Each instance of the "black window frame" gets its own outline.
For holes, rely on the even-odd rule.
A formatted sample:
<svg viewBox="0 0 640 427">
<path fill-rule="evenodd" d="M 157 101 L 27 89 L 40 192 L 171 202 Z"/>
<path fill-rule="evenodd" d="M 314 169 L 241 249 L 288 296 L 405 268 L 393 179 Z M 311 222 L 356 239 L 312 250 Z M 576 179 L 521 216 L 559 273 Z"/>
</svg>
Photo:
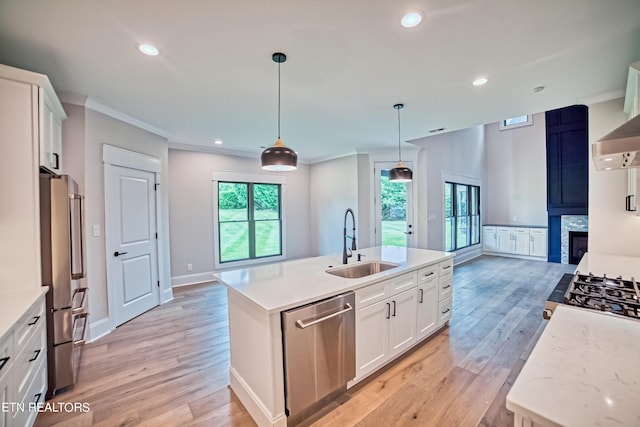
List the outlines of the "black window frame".
<svg viewBox="0 0 640 427">
<path fill-rule="evenodd" d="M 443 228 L 445 236 L 445 251 L 454 251 L 481 244 L 480 230 L 481 226 L 480 195 L 481 189 L 479 185 L 466 184 L 449 181 L 445 181 L 444 202 L 444 219 Z M 458 246 L 458 218 L 467 218 L 467 225 L 468 229 L 469 243 L 463 246 Z M 457 187 L 466 187 L 467 201 L 466 199 L 467 215 L 458 214 L 461 210 L 458 204 Z M 446 202 L 446 186 L 451 185 L 451 194 L 452 202 L 451 211 L 452 215 L 447 215 Z M 452 232 L 451 241 L 452 247 L 448 248 L 446 244 L 447 234 L 447 229 L 446 222 L 451 218 L 452 220 Z M 473 189 L 477 189 L 476 197 L 475 210 L 472 203 L 473 195 L 472 197 Z M 477 216 L 477 224 L 474 228 L 473 219 Z"/>
<path fill-rule="evenodd" d="M 256 182 L 225 180 L 217 180 L 217 197 L 216 204 L 217 210 L 218 244 L 218 261 L 220 265 L 239 262 L 243 262 L 283 256 L 283 231 L 282 208 L 282 184 L 276 183 Z M 222 253 L 221 240 L 222 242 L 221 224 L 228 223 L 248 223 L 249 257 L 222 261 Z M 239 220 L 232 220 L 220 221 L 220 188 L 221 184 L 238 184 L 247 186 L 247 219 Z M 278 219 L 255 219 L 254 185 L 269 185 L 277 187 L 278 197 Z M 260 256 L 256 256 L 256 247 L 255 228 L 256 222 L 262 222 L 264 221 L 278 221 L 279 227 L 279 253 Z"/>
</svg>

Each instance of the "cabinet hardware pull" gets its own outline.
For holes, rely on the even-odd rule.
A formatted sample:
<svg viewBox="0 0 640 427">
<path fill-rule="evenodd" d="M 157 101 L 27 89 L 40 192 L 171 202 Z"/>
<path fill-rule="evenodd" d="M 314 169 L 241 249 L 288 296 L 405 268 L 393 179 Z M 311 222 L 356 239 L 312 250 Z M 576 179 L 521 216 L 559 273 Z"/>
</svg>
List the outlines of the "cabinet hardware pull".
<svg viewBox="0 0 640 427">
<path fill-rule="evenodd" d="M 396 315 L 396 301 L 394 301 L 396 300 L 392 301 L 393 305 L 393 312 L 392 316 L 395 317 Z"/>
<path fill-rule="evenodd" d="M 443 268 L 444 269 L 442 270 L 447 269 L 451 268 L 451 265 L 446 265 L 448 266 L 444 266 Z"/>
<path fill-rule="evenodd" d="M 424 295 L 423 289 L 419 289 L 420 293 L 420 298 L 419 303 L 423 303 L 423 293 Z"/>
<path fill-rule="evenodd" d="M 54 170 L 55 169 L 59 169 L 59 154 L 57 153 L 52 153 L 52 155 L 54 159 L 55 166 L 52 166 Z"/>
<path fill-rule="evenodd" d="M 387 307 L 387 312 L 386 319 L 390 319 L 390 303 L 386 303 Z"/>
<path fill-rule="evenodd" d="M 450 283 L 449 285 L 445 286 L 443 286 L 443 289 L 447 289 L 451 287 Z"/>
<path fill-rule="evenodd" d="M 8 355 L 7 357 L 1 358 L 0 359 L 0 370 L 2 370 L 2 369 L 9 360 L 10 358 Z"/>
<path fill-rule="evenodd" d="M 33 358 L 28 360 L 28 362 L 32 362 L 36 360 L 38 359 L 36 358 L 38 358 L 41 351 L 40 349 L 36 350 L 35 349 L 35 354 Z"/>
<path fill-rule="evenodd" d="M 426 274 L 424 274 L 424 277 L 428 277 L 434 275 L 434 274 L 433 270 L 432 272 L 430 272 Z"/>
<path fill-rule="evenodd" d="M 304 329 L 308 327 L 324 321 L 337 316 L 345 313 L 352 310 L 353 308 L 349 303 L 345 303 L 344 309 L 338 311 L 331 314 L 315 320 L 308 323 L 306 323 L 301 320 L 296 320 L 296 324 L 299 328 Z"/>
<path fill-rule="evenodd" d="M 32 326 L 36 324 L 38 321 L 40 317 L 41 316 L 34 316 L 32 322 L 28 324 L 28 326 Z"/>
<path fill-rule="evenodd" d="M 441 313 L 444 314 L 445 314 L 449 312 L 450 310 L 448 307 L 446 310 Z"/>
<path fill-rule="evenodd" d="M 40 399 L 42 395 L 42 393 L 38 393 L 34 395 L 35 399 L 35 403 L 39 402 Z"/>
</svg>

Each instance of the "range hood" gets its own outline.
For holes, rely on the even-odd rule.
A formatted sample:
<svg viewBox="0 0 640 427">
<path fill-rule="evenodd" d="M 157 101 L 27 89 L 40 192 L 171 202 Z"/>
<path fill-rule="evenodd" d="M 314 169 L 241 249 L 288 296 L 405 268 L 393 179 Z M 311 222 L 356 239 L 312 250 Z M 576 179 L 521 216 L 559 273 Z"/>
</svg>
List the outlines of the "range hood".
<svg viewBox="0 0 640 427">
<path fill-rule="evenodd" d="M 592 157 L 597 170 L 640 168 L 640 114 L 633 118 L 600 139 L 592 145 Z"/>
</svg>

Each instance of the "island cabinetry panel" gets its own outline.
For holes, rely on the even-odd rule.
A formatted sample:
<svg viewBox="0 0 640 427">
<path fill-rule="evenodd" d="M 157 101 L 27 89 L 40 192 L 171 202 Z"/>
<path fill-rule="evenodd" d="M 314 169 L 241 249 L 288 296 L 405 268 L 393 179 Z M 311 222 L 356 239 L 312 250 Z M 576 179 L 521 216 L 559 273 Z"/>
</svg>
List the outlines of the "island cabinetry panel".
<svg viewBox="0 0 640 427">
<path fill-rule="evenodd" d="M 0 402 L 11 404 L 0 411 L 0 427 L 8 427 L 13 426 L 28 427 L 33 425 L 38 412 L 28 405 L 44 401 L 47 382 L 46 349 L 46 330 L 44 317 L 40 317 L 44 312 L 44 292 L 38 297 L 33 299 L 31 305 L 18 320 L 4 325 L 8 327 L 0 339 Z M 7 308 L 0 305 L 0 310 Z"/>
<path fill-rule="evenodd" d="M 434 267 L 428 267 L 418 271 L 418 279 L 419 283 L 417 291 L 417 339 L 419 340 L 428 336 L 438 327 L 438 305 L 439 299 L 438 295 L 440 290 L 438 275 L 438 265 Z"/>
<path fill-rule="evenodd" d="M 360 289 L 356 290 L 356 380 L 360 380 L 411 346 L 416 340 L 416 326 L 417 272 L 415 271 Z"/>
</svg>

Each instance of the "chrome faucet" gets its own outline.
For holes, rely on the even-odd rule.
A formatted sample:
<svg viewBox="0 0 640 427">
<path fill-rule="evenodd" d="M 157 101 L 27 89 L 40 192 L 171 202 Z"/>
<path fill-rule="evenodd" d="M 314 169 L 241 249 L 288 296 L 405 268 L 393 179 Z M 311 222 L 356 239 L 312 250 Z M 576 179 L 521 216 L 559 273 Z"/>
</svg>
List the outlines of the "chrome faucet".
<svg viewBox="0 0 640 427">
<path fill-rule="evenodd" d="M 356 229 L 355 218 L 354 213 L 352 209 L 348 208 L 345 212 L 344 220 L 343 237 L 343 258 L 342 263 L 347 264 L 348 258 L 352 256 L 352 252 L 357 249 L 356 244 L 356 239 L 355 235 Z M 347 235 L 347 217 L 349 213 L 351 214 L 353 227 L 353 232 L 351 236 Z M 349 250 L 347 247 L 347 238 L 351 239 L 351 247 Z"/>
</svg>

